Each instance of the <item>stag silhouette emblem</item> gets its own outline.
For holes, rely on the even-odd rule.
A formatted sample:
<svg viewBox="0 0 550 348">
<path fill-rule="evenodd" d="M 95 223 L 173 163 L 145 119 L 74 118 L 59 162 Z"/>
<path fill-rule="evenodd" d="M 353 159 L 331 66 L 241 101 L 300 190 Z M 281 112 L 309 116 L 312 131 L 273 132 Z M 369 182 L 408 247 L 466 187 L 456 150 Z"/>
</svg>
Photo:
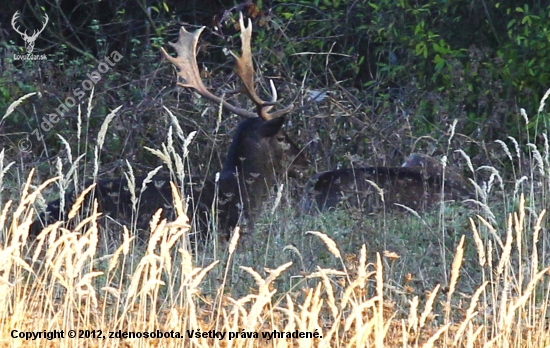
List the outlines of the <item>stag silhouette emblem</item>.
<svg viewBox="0 0 550 348">
<path fill-rule="evenodd" d="M 12 26 L 17 33 L 19 33 L 25 42 L 25 48 L 28 54 L 32 54 L 33 50 L 34 50 L 35 42 L 38 36 L 45 28 L 48 22 L 49 18 L 47 14 L 44 15 L 44 19 L 43 26 L 40 30 L 34 30 L 32 35 L 27 35 L 27 29 L 25 32 L 21 32 L 17 26 L 16 28 L 16 22 L 19 17 L 19 11 L 16 11 L 12 18 L 12 23 L 11 21 Z"/>
</svg>

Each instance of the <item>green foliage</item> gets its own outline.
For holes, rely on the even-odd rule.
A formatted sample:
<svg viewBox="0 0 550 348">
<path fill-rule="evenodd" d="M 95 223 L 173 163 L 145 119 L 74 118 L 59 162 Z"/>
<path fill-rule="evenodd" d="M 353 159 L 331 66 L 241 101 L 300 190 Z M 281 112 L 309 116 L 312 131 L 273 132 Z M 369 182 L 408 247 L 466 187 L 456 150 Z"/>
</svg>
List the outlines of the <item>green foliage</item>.
<svg viewBox="0 0 550 348">
<path fill-rule="evenodd" d="M 167 131 L 162 107 L 173 100 L 190 130 L 201 129 L 209 135 L 218 124 L 200 115 L 204 107 L 193 102 L 191 96 L 174 89 L 174 70 L 160 59 L 159 49 L 174 41 L 182 22 L 189 29 L 206 26 L 198 48 L 200 66 L 206 85 L 219 92 L 234 81 L 230 71 L 231 59 L 224 55 L 220 46 L 237 51 L 240 44 L 237 25 L 239 10 L 253 22 L 253 52 L 262 98 L 269 90 L 266 78 L 273 78 L 284 104 L 300 93 L 304 107 L 293 116 L 291 131 L 304 145 L 316 139 L 323 170 L 347 165 L 359 158 L 370 164 L 383 164 L 410 151 L 420 138 L 434 139 L 433 149 L 448 146 L 449 126 L 457 119 L 456 133 L 471 143 L 490 142 L 507 134 L 523 142 L 548 129 L 548 114 L 536 112 L 539 100 L 550 85 L 550 31 L 547 26 L 550 10 L 547 4 L 507 0 L 476 2 L 461 0 L 397 0 L 352 1 L 334 0 L 266 0 L 234 6 L 232 1 L 214 1 L 221 7 L 204 9 L 186 2 L 176 3 L 161 1 L 145 2 L 140 0 L 128 4 L 118 1 L 89 2 L 76 7 L 57 3 L 22 12 L 22 27 L 32 28 L 39 24 L 43 12 L 49 13 L 50 23 L 37 41 L 37 53 L 47 53 L 47 60 L 40 62 L 13 62 L 9 55 L 24 53 L 23 40 L 10 31 L 9 39 L 0 43 L 2 66 L 0 73 L 0 111 L 24 94 L 41 90 L 43 98 L 21 106 L 1 124 L 4 133 L 24 136 L 39 127 L 42 117 L 50 113 L 77 87 L 105 56 L 116 50 L 125 57 L 97 85 L 93 104 L 96 112 L 83 126 L 89 134 L 96 134 L 104 116 L 123 103 L 126 117 L 106 141 L 115 141 L 110 159 L 118 160 L 128 151 L 140 159 L 147 159 L 142 150 L 132 146 L 158 146 L 158 140 Z M 43 160 L 45 147 L 54 155 L 60 147 L 58 133 L 74 144 L 77 108 L 73 108 L 70 114 L 58 123 L 54 131 L 44 133 L 44 142 L 33 145 L 33 154 Z M 329 96 L 322 102 L 308 104 L 308 92 L 321 92 Z M 223 115 L 222 130 L 230 131 L 236 120 Z M 8 24 L 17 9 L 14 3 L 2 20 Z M 530 120 L 528 127 L 518 111 L 523 106 Z M 201 146 L 219 148 L 215 140 L 207 139 Z M 479 150 L 463 148 L 474 157 Z M 134 139 L 145 136 L 145 144 Z M 131 145 L 122 139 L 132 139 Z"/>
<path fill-rule="evenodd" d="M 360 83 L 363 88 L 372 88 L 379 98 L 391 98 L 391 94 L 381 92 L 396 86 L 408 89 L 404 99 L 418 117 L 414 123 L 419 135 L 430 133 L 435 128 L 445 128 L 445 124 L 437 124 L 438 113 L 447 113 L 460 120 L 464 131 L 470 136 L 479 130 L 493 139 L 503 129 L 515 136 L 521 134 L 522 129 L 514 115 L 518 107 L 525 107 L 530 115 L 535 114 L 535 109 L 529 107 L 536 105 L 550 84 L 550 68 L 546 58 L 550 55 L 550 31 L 547 25 L 550 14 L 550 6 L 539 4 L 519 4 L 513 1 L 471 3 L 464 0 L 441 1 L 435 0 L 416 2 L 403 0 L 396 2 L 388 0 L 351 2 L 339 1 L 315 1 L 315 8 L 310 1 L 286 1 L 277 1 L 276 13 L 289 24 L 287 35 L 298 39 L 286 47 L 287 55 L 303 51 L 320 52 L 318 57 L 310 59 L 308 72 L 323 72 L 329 60 L 330 71 L 339 83 Z M 351 57 L 344 62 L 332 57 L 327 60 L 324 54 L 344 54 Z M 532 125 L 548 124 L 546 119 L 538 119 Z M 298 71 L 304 71 L 303 67 L 296 67 Z"/>
<path fill-rule="evenodd" d="M 506 8 L 506 14 L 509 19 L 506 27 L 508 40 L 502 43 L 498 53 L 506 63 L 506 69 L 503 75 L 507 82 L 511 84 L 516 92 L 528 97 L 520 101 L 533 105 L 537 105 L 544 88 L 550 86 L 550 65 L 547 60 L 550 55 L 550 31 L 548 24 L 550 17 L 550 6 L 543 8 L 532 8 L 527 4 L 513 8 Z M 530 124 L 533 129 L 537 125 L 539 120 L 547 130 L 549 125 L 547 115 L 537 115 L 536 122 Z M 534 113 L 532 108 L 530 114 Z"/>
</svg>

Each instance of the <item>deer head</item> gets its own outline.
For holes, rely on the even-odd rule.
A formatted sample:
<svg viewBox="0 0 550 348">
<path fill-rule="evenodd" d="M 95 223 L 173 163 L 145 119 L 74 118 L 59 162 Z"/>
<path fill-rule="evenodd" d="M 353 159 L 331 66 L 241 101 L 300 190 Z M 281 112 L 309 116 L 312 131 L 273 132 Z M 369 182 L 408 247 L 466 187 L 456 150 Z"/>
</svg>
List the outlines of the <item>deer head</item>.
<svg viewBox="0 0 550 348">
<path fill-rule="evenodd" d="M 34 30 L 32 35 L 27 35 L 27 31 L 21 32 L 17 26 L 16 28 L 16 21 L 19 17 L 19 11 L 15 11 L 17 12 L 13 15 L 11 24 L 15 31 L 20 34 L 22 38 L 25 42 L 25 46 L 27 53 L 31 54 L 34 50 L 35 42 L 38 36 L 45 28 L 48 22 L 49 18 L 47 14 L 44 15 L 43 27 L 39 30 Z"/>
</svg>

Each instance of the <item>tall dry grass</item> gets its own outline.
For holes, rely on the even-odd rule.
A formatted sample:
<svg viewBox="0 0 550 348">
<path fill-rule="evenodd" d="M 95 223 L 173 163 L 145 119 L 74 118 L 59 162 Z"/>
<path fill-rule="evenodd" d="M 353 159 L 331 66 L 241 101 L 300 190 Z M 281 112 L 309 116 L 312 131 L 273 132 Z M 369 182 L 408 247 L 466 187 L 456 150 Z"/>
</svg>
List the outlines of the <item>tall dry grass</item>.
<svg viewBox="0 0 550 348">
<path fill-rule="evenodd" d="M 359 247 L 358 256 L 341 252 L 338 243 L 327 232 L 309 231 L 306 237 L 318 239 L 334 262 L 332 267 L 321 267 L 291 275 L 291 262 L 282 262 L 273 269 L 258 266 L 258 262 L 243 264 L 236 262 L 241 241 L 238 229 L 229 243 L 223 262 L 216 259 L 203 266 L 197 266 L 198 255 L 191 252 L 186 237 L 190 230 L 184 202 L 173 184 L 177 220 L 163 221 L 157 213 L 150 224 L 150 236 L 144 249 L 134 242 L 130 229 L 120 228 L 122 241 L 114 252 L 105 254 L 100 251 L 101 232 L 98 222 L 97 204 L 93 204 L 87 217 L 71 230 L 59 222 L 45 228 L 35 240 L 29 240 L 29 227 L 33 220 L 32 205 L 43 189 L 56 179 L 49 180 L 36 189 L 31 189 L 32 172 L 23 188 L 19 204 L 9 201 L 2 203 L 0 219 L 1 246 L 0 255 L 0 341 L 5 346 L 87 346 L 290 347 L 546 347 L 550 345 L 548 321 L 548 243 L 546 238 L 545 205 L 549 184 L 548 146 L 546 141 L 542 155 L 531 145 L 529 153 L 535 165 L 530 178 L 516 178 L 513 192 L 506 195 L 503 204 L 493 207 L 489 194 L 499 171 L 493 171 L 484 187 L 477 185 L 479 214 L 469 216 L 470 229 L 463 231 L 454 249 L 445 251 L 453 255 L 446 277 L 426 293 L 418 295 L 396 291 L 395 280 L 391 278 L 393 263 L 401 256 L 391 252 L 377 253 L 369 260 L 366 244 Z M 239 280 L 228 275 L 237 267 L 255 284 L 245 295 L 231 290 Z M 51 332 L 64 331 L 65 338 L 29 340 L 11 337 L 22 332 Z M 179 338 L 112 338 L 110 333 L 168 333 Z M 465 281 L 475 285 L 472 292 L 461 291 L 460 284 Z M 73 216 L 81 207 L 82 200 L 78 199 L 75 206 L 70 208 L 69 216 Z M 503 141 L 511 159 L 523 156 L 517 145 L 514 156 Z M 289 245 L 288 249 L 301 256 L 298 247 Z M 226 333 L 223 339 L 212 337 L 213 333 Z M 287 286 L 291 279 L 301 279 L 296 285 Z M 275 333 L 283 333 L 283 338 L 268 338 Z M 479 279 L 465 279 L 472 274 L 480 274 Z M 70 330 L 75 330 L 76 337 L 68 338 Z M 468 255 L 477 255 L 477 260 L 468 259 Z M 505 216 L 505 221 L 500 223 L 499 216 Z"/>
<path fill-rule="evenodd" d="M 196 267 L 183 237 L 190 231 L 183 201 L 176 198 L 177 220 L 169 222 L 155 217 L 151 223 L 151 235 L 144 254 L 135 267 L 129 268 L 128 257 L 134 252 L 128 230 L 124 228 L 122 244 L 112 255 L 98 255 L 98 213 L 95 205 L 89 217 L 73 230 L 66 230 L 57 223 L 44 230 L 34 242 L 28 241 L 28 229 L 33 217 L 26 213 L 39 191 L 30 191 L 30 178 L 23 190 L 20 204 L 15 206 L 9 201 L 2 209 L 0 228 L 5 238 L 2 246 L 0 314 L 2 338 L 4 345 L 41 346 L 182 346 L 205 347 L 292 346 L 309 347 L 366 346 L 479 347 L 544 347 L 550 343 L 547 324 L 548 282 L 548 267 L 541 267 L 538 243 L 545 215 L 544 209 L 532 222 L 533 230 L 527 230 L 526 202 L 522 194 L 517 211 L 507 217 L 506 231 L 500 231 L 481 216 L 470 218 L 472 236 L 462 236 L 455 250 L 448 284 L 438 285 L 423 298 L 411 297 L 408 308 L 396 308 L 388 299 L 383 256 L 378 253 L 373 263 L 368 263 L 366 245 L 362 246 L 356 259 L 343 259 L 337 244 L 325 233 L 310 230 L 309 235 L 319 239 L 340 266 L 330 269 L 318 267 L 314 272 L 301 275 L 310 285 L 282 293 L 277 290 L 276 282 L 292 264 L 286 263 L 274 269 L 259 269 L 253 265 L 239 265 L 257 284 L 246 296 L 234 297 L 225 289 L 227 277 L 221 278 L 214 297 L 203 297 L 201 286 L 207 274 L 215 268 L 229 269 L 240 236 L 236 232 L 229 246 L 229 256 L 225 264 L 216 261 L 205 267 Z M 478 264 L 484 279 L 473 294 L 456 294 L 456 285 L 460 278 L 465 245 L 469 241 L 477 248 Z M 39 332 L 79 330 L 101 330 L 101 338 L 71 338 L 29 341 L 11 338 L 12 330 Z M 109 338 L 109 332 L 178 332 L 181 338 Z M 262 338 L 262 334 L 275 332 L 316 334 L 318 338 Z M 195 332 L 208 333 L 215 332 L 234 333 L 238 338 L 197 337 Z M 178 197 L 177 188 L 173 186 L 174 196 Z M 107 266 L 99 261 L 107 257 Z M 530 235 L 529 243 L 522 238 Z"/>
</svg>

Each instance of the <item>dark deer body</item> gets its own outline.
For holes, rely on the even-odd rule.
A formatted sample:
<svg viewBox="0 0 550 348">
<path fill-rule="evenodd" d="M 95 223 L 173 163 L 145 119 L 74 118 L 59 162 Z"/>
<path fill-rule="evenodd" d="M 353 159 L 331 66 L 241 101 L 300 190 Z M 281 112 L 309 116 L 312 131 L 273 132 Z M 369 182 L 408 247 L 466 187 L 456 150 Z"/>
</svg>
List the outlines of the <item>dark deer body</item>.
<svg viewBox="0 0 550 348">
<path fill-rule="evenodd" d="M 308 164 L 305 157 L 282 129 L 284 122 L 283 115 L 291 110 L 292 106 L 270 113 L 276 100 L 276 92 L 272 84 L 273 97 L 271 102 L 264 102 L 257 95 L 254 88 L 254 75 L 250 45 L 251 33 L 251 22 L 245 27 L 241 16 L 240 22 L 242 47 L 242 57 L 233 54 L 236 60 L 235 71 L 243 83 L 243 92 L 254 102 L 256 109 L 255 113 L 235 107 L 208 91 L 201 80 L 196 60 L 196 47 L 202 28 L 191 34 L 182 27 L 178 43 L 172 44 L 178 55 L 175 59 L 163 50 L 165 57 L 178 68 L 178 75 L 183 80 L 177 84 L 184 87 L 195 89 L 199 94 L 239 115 L 246 117 L 238 126 L 227 154 L 218 182 L 211 178 L 202 183 L 189 181 L 183 184 L 182 196 L 190 198 L 188 213 L 200 233 L 204 234 L 215 224 L 224 233 L 230 233 L 243 218 L 252 223 L 277 182 L 294 167 Z M 136 196 L 140 199 L 137 215 L 132 209 L 131 196 L 126 179 L 98 182 L 93 194 L 98 199 L 101 211 L 112 218 L 126 224 L 135 223 L 139 229 L 147 229 L 147 224 L 153 214 L 161 207 L 165 212 L 165 217 L 169 217 L 173 207 L 172 194 L 169 183 L 169 179 L 158 176 L 153 178 L 144 191 L 140 194 L 143 178 L 137 178 L 136 183 Z M 61 213 L 58 200 L 48 204 L 47 213 L 52 218 L 44 218 L 48 224 L 58 218 Z M 68 208 L 75 201 L 72 194 L 67 199 Z M 35 233 L 39 232 L 39 227 L 34 229 Z M 138 216 L 137 220 L 131 217 Z"/>
<path fill-rule="evenodd" d="M 94 188 L 87 196 L 82 206 L 82 211 L 88 214 L 92 199 L 97 199 L 100 212 L 116 221 L 129 227 L 135 226 L 141 229 L 146 229 L 149 222 L 156 211 L 161 208 L 163 209 L 163 217 L 170 218 L 174 217 L 172 194 L 168 178 L 154 177 L 141 193 L 142 184 L 146 177 L 137 177 L 134 193 L 137 200 L 135 213 L 133 209 L 131 188 L 126 179 L 122 178 L 111 180 L 99 180 Z M 61 208 L 61 198 L 48 203 L 45 213 L 40 215 L 41 222 L 35 221 L 33 225 L 33 234 L 39 233 L 42 226 L 66 218 L 66 213 L 72 206 L 77 198 L 75 192 L 71 191 L 65 195 L 65 206 Z M 196 189 L 200 184 L 187 181 L 187 188 L 183 191 L 195 197 L 200 197 L 201 191 Z M 91 186 L 93 182 L 86 182 L 86 187 Z"/>
<path fill-rule="evenodd" d="M 384 208 L 392 208 L 397 203 L 416 210 L 421 210 L 444 200 L 455 200 L 468 195 L 468 188 L 466 183 L 460 175 L 447 170 L 443 171 L 443 167 L 436 160 L 424 155 L 412 154 L 402 167 L 378 167 L 350 168 L 319 173 L 310 179 L 307 185 L 304 208 L 309 211 L 313 206 L 322 211 L 340 206 L 355 207 L 371 212 Z M 383 200 L 380 192 L 376 186 L 382 190 Z"/>
<path fill-rule="evenodd" d="M 266 122 L 259 118 L 255 118 L 242 121 L 238 128 L 233 142 L 230 147 L 219 179 L 220 199 L 218 206 L 223 215 L 222 225 L 233 227 L 238 223 L 240 212 L 235 207 L 242 206 L 243 217 L 253 224 L 254 217 L 260 212 L 265 200 L 270 197 L 276 184 L 281 181 L 283 175 L 287 173 L 292 176 L 295 168 L 304 168 L 308 163 L 297 147 L 284 132 L 280 130 L 284 119 L 280 117 Z"/>
</svg>

